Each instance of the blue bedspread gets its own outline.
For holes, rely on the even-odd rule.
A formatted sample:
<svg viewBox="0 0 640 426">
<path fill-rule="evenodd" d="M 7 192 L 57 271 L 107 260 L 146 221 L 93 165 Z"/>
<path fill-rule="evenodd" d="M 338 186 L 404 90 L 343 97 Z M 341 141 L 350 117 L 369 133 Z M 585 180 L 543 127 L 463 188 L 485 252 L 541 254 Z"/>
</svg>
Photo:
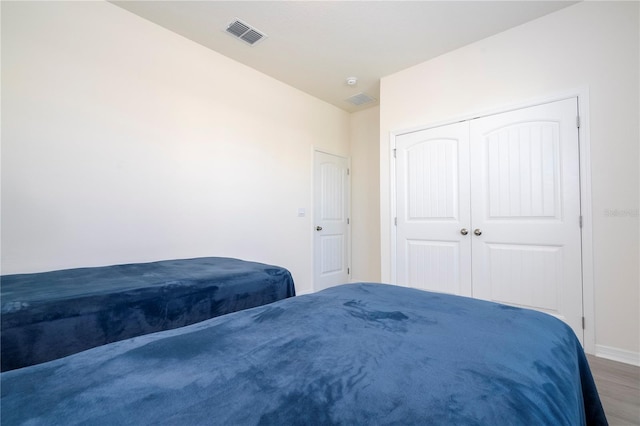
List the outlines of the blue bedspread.
<svg viewBox="0 0 640 426">
<path fill-rule="evenodd" d="M 231 312 L 262 305 L 295 295 L 294 283 L 290 273 L 284 268 L 229 258 L 209 257 L 201 258 L 64 270 L 31 274 L 8 275 L 0 277 L 1 325 L 1 370 L 6 371 L 55 359 L 94 347 L 144 334 L 180 327 Z"/>
<path fill-rule="evenodd" d="M 183 425 L 560 425 L 607 424 L 582 348 L 571 330 L 557 319 L 544 314 L 466 298 L 380 284 L 350 284 L 213 319 L 194 325 L 119 342 L 54 361 L 1 374 L 2 424 Z"/>
</svg>

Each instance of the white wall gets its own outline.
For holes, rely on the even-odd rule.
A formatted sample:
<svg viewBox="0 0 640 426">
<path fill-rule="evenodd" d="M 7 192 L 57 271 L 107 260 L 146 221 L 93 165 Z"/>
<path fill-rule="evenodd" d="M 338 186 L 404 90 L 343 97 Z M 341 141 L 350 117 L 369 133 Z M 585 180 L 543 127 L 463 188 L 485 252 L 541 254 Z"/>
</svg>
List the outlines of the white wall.
<svg viewBox="0 0 640 426">
<path fill-rule="evenodd" d="M 640 360 L 640 306 L 638 261 L 640 257 L 638 238 L 639 232 L 639 107 L 639 2 L 582 2 L 552 14 L 384 78 L 381 83 L 381 128 L 380 143 L 382 280 L 390 280 L 390 213 L 389 138 L 390 132 L 441 122 L 479 112 L 583 87 L 588 87 L 590 106 L 589 117 L 591 161 L 595 306 L 595 341 L 597 353 L 636 363 Z"/>
<path fill-rule="evenodd" d="M 311 188 L 313 147 L 349 156 L 349 114 L 105 2 L 2 2 L 2 274 L 164 259 L 206 256 L 229 256 L 286 266 L 292 273 L 299 293 L 312 291 Z M 298 217 L 298 207 L 306 208 L 306 217 Z"/>
<path fill-rule="evenodd" d="M 372 107 L 362 111 L 351 113 L 350 145 L 351 149 L 351 190 L 352 206 L 351 210 L 352 254 L 352 281 L 365 281 L 380 282 L 380 221 L 379 208 L 380 204 L 379 183 L 379 132 L 380 126 L 379 115 L 380 111 L 379 107 Z"/>
</svg>

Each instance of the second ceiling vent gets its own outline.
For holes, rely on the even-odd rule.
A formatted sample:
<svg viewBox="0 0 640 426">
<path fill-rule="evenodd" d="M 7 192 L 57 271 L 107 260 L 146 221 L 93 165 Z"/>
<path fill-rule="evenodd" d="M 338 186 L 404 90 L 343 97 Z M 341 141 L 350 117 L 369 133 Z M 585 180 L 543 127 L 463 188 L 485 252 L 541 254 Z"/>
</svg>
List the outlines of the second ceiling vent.
<svg viewBox="0 0 640 426">
<path fill-rule="evenodd" d="M 242 21 L 238 19 L 234 19 L 226 28 L 226 32 L 245 42 L 250 45 L 254 45 L 260 41 L 267 37 L 267 35 L 253 27 Z"/>
<path fill-rule="evenodd" d="M 356 94 L 346 99 L 346 102 L 348 102 L 356 106 L 360 106 L 369 103 L 376 101 L 376 98 L 373 97 L 365 93 L 360 93 Z"/>
</svg>

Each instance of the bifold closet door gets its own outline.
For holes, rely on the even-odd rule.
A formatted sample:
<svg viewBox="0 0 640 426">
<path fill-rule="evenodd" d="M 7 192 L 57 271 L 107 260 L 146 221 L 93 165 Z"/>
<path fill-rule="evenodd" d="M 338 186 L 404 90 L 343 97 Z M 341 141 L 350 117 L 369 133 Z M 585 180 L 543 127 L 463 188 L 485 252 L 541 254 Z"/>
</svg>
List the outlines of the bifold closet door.
<svg viewBox="0 0 640 426">
<path fill-rule="evenodd" d="M 577 98 L 565 100 L 485 117 L 470 121 L 471 219 L 473 231 L 472 265 L 474 297 L 540 310 L 558 317 L 568 323 L 578 336 L 582 337 L 582 286 L 578 128 L 576 123 L 577 111 Z"/>
<path fill-rule="evenodd" d="M 467 123 L 458 123 L 403 135 L 396 139 L 396 261 L 396 276 L 398 284 L 415 288 L 471 296 L 471 255 L 469 173 L 469 135 Z"/>
</svg>

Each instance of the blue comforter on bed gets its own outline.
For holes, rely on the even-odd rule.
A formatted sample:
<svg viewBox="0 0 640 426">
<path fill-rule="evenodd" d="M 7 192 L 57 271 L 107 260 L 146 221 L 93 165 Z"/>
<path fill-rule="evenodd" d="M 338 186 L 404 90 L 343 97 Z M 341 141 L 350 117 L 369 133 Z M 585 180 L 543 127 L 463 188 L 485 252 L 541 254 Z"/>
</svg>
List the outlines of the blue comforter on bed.
<svg viewBox="0 0 640 426">
<path fill-rule="evenodd" d="M 547 314 L 466 298 L 379 284 L 350 284 L 213 319 L 195 325 L 118 342 L 44 364 L 1 373 L 2 424 L 189 425 L 561 425 L 607 424 L 583 350 L 570 328 Z"/>
<path fill-rule="evenodd" d="M 75 269 L 29 274 L 8 275 L 0 277 L 1 325 L 1 370 L 5 371 L 55 359 L 98 346 L 140 335 L 183 326 L 231 312 L 266 304 L 295 295 L 294 282 L 288 270 L 275 266 L 229 258 L 208 257 L 111 266 Z"/>
</svg>

